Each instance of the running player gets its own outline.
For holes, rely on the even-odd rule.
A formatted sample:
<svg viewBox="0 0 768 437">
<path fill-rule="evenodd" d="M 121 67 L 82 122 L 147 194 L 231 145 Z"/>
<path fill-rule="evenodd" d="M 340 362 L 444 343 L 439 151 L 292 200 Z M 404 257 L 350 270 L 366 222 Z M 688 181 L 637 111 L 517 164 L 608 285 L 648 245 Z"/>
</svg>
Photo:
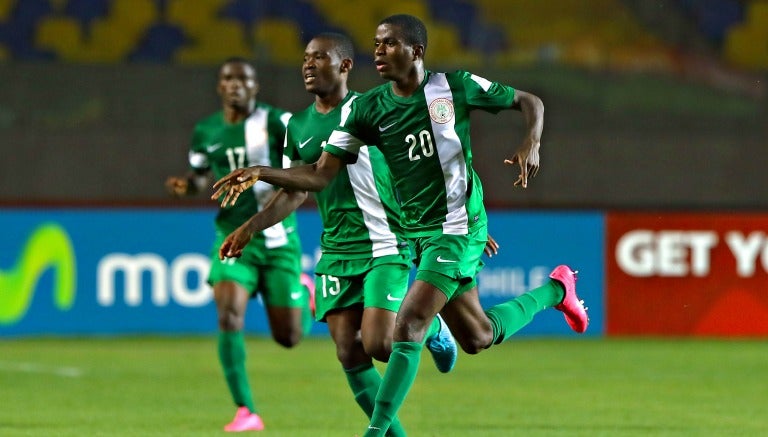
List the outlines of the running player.
<svg viewBox="0 0 768 437">
<path fill-rule="evenodd" d="M 403 301 L 395 325 L 393 349 L 376 401 L 374 411 L 365 436 L 384 436 L 415 379 L 419 364 L 423 337 L 429 322 L 440 311 L 465 353 L 475 354 L 505 340 L 533 320 L 534 315 L 549 307 L 562 311 L 569 326 L 576 332 L 585 332 L 588 322 L 586 311 L 575 290 L 576 273 L 564 265 L 556 267 L 550 275 L 551 281 L 514 299 L 484 310 L 480 305 L 475 277 L 483 265 L 481 258 L 487 238 L 487 220 L 480 181 L 473 168 L 469 131 L 471 110 L 480 109 L 495 113 L 505 109 L 520 110 L 527 125 L 522 144 L 504 164 L 519 166 L 520 173 L 514 184 L 524 188 L 539 169 L 539 152 L 544 110 L 541 100 L 534 95 L 463 71 L 444 73 L 429 71 L 423 67 L 428 35 L 423 23 L 412 15 L 395 15 L 381 21 L 374 37 L 376 70 L 388 82 L 365 93 L 354 101 L 350 114 L 331 136 L 317 164 L 285 170 L 259 167 L 237 170 L 214 184 L 226 204 L 237 198 L 242 191 L 260 179 L 288 189 L 321 189 L 338 174 L 341 167 L 359 158 L 359 150 L 364 144 L 374 145 L 381 151 L 392 173 L 396 191 L 401 201 L 402 225 L 419 262 L 416 278 Z"/>
<path fill-rule="evenodd" d="M 257 234 L 238 258 L 218 259 L 218 249 L 226 236 L 254 214 L 272 197 L 276 189 L 265 183 L 258 183 L 248 195 L 243 195 L 234 205 L 221 208 L 215 220 L 216 236 L 211 255 L 212 262 L 208 280 L 213 287 L 218 316 L 218 354 L 226 381 L 237 410 L 234 419 L 224 427 L 225 431 L 262 430 L 264 425 L 254 402 L 245 367 L 246 353 L 243 330 L 248 300 L 261 293 L 274 341 L 287 348 L 295 347 L 311 326 L 312 318 L 309 309 L 309 295 L 300 281 L 301 248 L 294 215 Z M 238 168 L 254 165 L 280 166 L 286 126 L 291 114 L 256 100 L 258 85 L 255 68 L 244 59 L 230 58 L 222 64 L 219 71 L 217 89 L 223 108 L 198 122 L 194 129 L 189 156 L 191 171 L 185 177 L 171 177 L 165 182 L 169 192 L 178 196 L 192 195 L 208 186 L 207 176 L 221 177 Z"/>
<path fill-rule="evenodd" d="M 380 152 L 374 148 L 362 147 L 357 162 L 341 168 L 338 176 L 315 195 L 323 225 L 321 244 L 322 255 L 315 269 L 317 293 L 317 320 L 326 322 L 336 347 L 336 353 L 357 403 L 370 419 L 381 378 L 371 358 L 386 362 L 389 358 L 396 315 L 407 290 L 410 270 L 409 249 L 399 224 L 400 210 L 392 188 L 391 177 Z M 323 33 L 312 39 L 306 47 L 302 71 L 306 90 L 315 95 L 315 102 L 304 110 L 293 115 L 288 124 L 284 154 L 287 159 L 297 165 L 316 162 L 322 153 L 327 138 L 348 115 L 352 104 L 359 94 L 348 89 L 347 80 L 353 65 L 353 46 L 349 37 L 334 33 Z M 299 206 L 307 191 L 289 192 L 282 190 L 264 209 L 242 225 L 225 239 L 220 251 L 222 258 L 241 255 L 243 247 L 255 232 L 272 225 Z M 446 325 L 437 316 L 432 321 L 425 339 L 440 372 L 450 372 L 457 358 L 457 348 Z M 395 417 L 387 435 L 405 436 L 402 427 Z"/>
</svg>

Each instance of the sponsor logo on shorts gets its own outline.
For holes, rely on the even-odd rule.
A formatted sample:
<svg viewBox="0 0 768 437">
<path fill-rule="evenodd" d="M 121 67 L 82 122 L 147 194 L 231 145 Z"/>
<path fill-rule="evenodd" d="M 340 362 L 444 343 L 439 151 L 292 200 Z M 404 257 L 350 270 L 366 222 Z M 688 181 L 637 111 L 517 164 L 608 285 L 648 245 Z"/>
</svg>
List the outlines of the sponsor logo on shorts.
<svg viewBox="0 0 768 437">
<path fill-rule="evenodd" d="M 394 296 L 390 293 L 388 293 L 386 297 L 388 301 L 402 301 L 403 298 Z"/>
<path fill-rule="evenodd" d="M 458 262 L 455 260 L 450 260 L 442 258 L 442 256 L 438 256 L 436 260 L 437 260 L 438 263 L 453 263 Z"/>
</svg>

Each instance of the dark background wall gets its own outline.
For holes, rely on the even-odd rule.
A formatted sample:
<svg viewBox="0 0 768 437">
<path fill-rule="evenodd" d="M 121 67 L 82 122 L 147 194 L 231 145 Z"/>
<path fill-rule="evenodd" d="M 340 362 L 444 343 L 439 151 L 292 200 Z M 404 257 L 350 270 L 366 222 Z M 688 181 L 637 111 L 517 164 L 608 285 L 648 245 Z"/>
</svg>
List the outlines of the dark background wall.
<svg viewBox="0 0 768 437">
<path fill-rule="evenodd" d="M 546 106 L 541 171 L 526 190 L 511 187 L 518 170 L 501 164 L 517 148 L 523 131 L 521 114 L 509 111 L 496 115 L 476 113 L 472 133 L 475 165 L 485 185 L 489 205 L 498 207 L 692 209 L 768 209 L 768 179 L 763 167 L 768 160 L 768 112 L 765 94 L 766 69 L 737 67 L 726 62 L 721 45 L 699 32 L 689 15 L 660 14 L 640 2 L 627 2 L 626 13 L 658 42 L 653 57 L 637 45 L 596 64 L 585 54 L 568 59 L 565 46 L 538 45 L 530 59 L 501 62 L 499 57 L 513 49 L 526 54 L 524 46 L 495 48 L 502 39 L 483 39 L 473 32 L 465 47 L 442 47 L 435 41 L 427 51 L 427 68 L 450 70 L 463 67 L 488 78 L 540 95 Z M 20 205 L 33 203 L 162 204 L 169 202 L 162 187 L 166 176 L 185 172 L 188 141 L 195 121 L 220 107 L 214 91 L 218 61 L 215 55 L 204 62 L 187 62 L 160 54 L 148 62 L 135 56 L 113 61 L 72 61 L 61 51 L 47 57 L 44 50 L 24 52 L 8 36 L 8 27 L 21 19 L 11 11 L 3 23 L 0 72 L 0 205 Z M 293 111 L 306 107 L 313 99 L 303 90 L 299 73 L 300 52 L 285 56 L 266 50 L 263 41 L 252 46 L 260 73 L 261 99 Z M 379 83 L 366 47 L 360 48 L 351 82 L 354 89 L 363 90 Z M 294 50 L 300 50 L 316 29 L 300 28 Z M 47 16 L 41 14 L 29 38 L 37 44 Z M 666 2 L 664 7 L 683 13 L 685 2 Z M 431 2 L 413 2 L 427 5 L 434 21 L 439 8 Z M 473 43 L 482 56 L 469 57 Z M 311 5 L 315 2 L 293 1 L 281 4 Z M 427 22 L 442 32 L 442 21 Z M 446 33 L 430 33 L 445 41 Z M 470 6 L 475 2 L 447 2 Z M 203 197 L 190 203 L 207 203 Z"/>
</svg>

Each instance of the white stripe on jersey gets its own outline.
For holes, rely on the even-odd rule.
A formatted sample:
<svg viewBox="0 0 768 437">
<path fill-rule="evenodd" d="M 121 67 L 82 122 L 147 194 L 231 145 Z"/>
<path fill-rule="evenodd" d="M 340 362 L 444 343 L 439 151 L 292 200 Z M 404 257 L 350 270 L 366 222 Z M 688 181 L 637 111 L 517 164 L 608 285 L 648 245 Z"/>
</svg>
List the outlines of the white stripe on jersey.
<svg viewBox="0 0 768 437">
<path fill-rule="evenodd" d="M 342 106 L 340 120 L 340 125 L 344 125 L 351 111 L 351 106 L 353 101 L 359 96 L 355 95 L 354 95 Z"/>
<path fill-rule="evenodd" d="M 326 143 L 331 144 L 350 153 L 358 154 L 360 148 L 365 146 L 364 143 L 352 135 L 345 132 L 334 130 L 331 134 Z M 341 110 L 340 125 L 344 126 L 351 111 L 351 104 L 358 96 L 352 96 L 349 101 L 345 103 Z"/>
<path fill-rule="evenodd" d="M 468 218 L 465 206 L 467 200 L 466 196 L 468 180 L 466 163 L 460 139 L 455 131 L 455 116 L 446 123 L 442 124 L 431 121 L 432 131 L 444 177 L 445 188 L 447 197 L 446 201 L 448 210 L 443 227 L 443 234 L 460 235 L 468 234 Z M 433 73 L 424 89 L 427 106 L 438 97 L 454 101 L 445 73 Z"/>
<path fill-rule="evenodd" d="M 476 83 L 486 92 L 488 91 L 492 84 L 492 82 L 482 77 L 472 74 L 470 75 L 471 79 Z"/>
<path fill-rule="evenodd" d="M 262 108 L 257 108 L 245 121 L 246 158 L 249 166 L 260 165 L 267 166 L 271 166 L 269 154 L 269 138 L 267 128 L 268 111 Z M 265 237 L 265 247 L 269 249 L 283 246 L 288 243 L 286 232 L 281 221 L 271 227 L 264 230 L 263 233 Z M 263 208 L 275 193 L 271 185 L 259 180 L 253 187 L 253 192 L 258 202 L 259 210 Z"/>
<path fill-rule="evenodd" d="M 376 187 L 368 147 L 364 146 L 359 151 L 357 163 L 347 166 L 351 186 L 358 205 L 361 210 L 365 224 L 372 242 L 372 256 L 375 258 L 387 255 L 394 255 L 398 254 L 397 239 L 392 232 L 387 221 L 386 213 Z"/>
</svg>

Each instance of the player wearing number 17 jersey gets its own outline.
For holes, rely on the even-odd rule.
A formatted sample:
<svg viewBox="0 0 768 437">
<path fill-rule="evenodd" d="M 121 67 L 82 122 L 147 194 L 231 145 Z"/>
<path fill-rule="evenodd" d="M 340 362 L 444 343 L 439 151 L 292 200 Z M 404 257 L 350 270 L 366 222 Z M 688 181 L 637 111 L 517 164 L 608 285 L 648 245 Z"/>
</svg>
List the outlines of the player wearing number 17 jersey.
<svg viewBox="0 0 768 437">
<path fill-rule="evenodd" d="M 265 428 L 252 395 L 245 364 L 244 318 L 248 301 L 259 293 L 263 300 L 273 337 L 277 343 L 289 348 L 295 346 L 312 324 L 307 292 L 300 282 L 301 268 L 301 250 L 294 215 L 255 235 L 241 257 L 222 260 L 218 258 L 218 248 L 225 237 L 264 206 L 276 189 L 262 182 L 240 198 L 236 204 L 219 209 L 215 220 L 216 238 L 213 246 L 208 282 L 213 286 L 218 318 L 218 353 L 224 376 L 233 401 L 237 408 L 234 419 L 224 427 L 225 431 L 261 430 Z M 244 59 L 231 58 L 220 66 L 217 89 L 223 108 L 195 124 L 189 156 L 190 172 L 185 177 L 170 177 L 165 184 L 172 194 L 180 196 L 193 194 L 208 185 L 200 182 L 209 175 L 218 178 L 237 168 L 258 164 L 279 166 L 282 161 L 282 146 L 290 113 L 256 100 L 258 88 L 255 68 Z"/>
</svg>

